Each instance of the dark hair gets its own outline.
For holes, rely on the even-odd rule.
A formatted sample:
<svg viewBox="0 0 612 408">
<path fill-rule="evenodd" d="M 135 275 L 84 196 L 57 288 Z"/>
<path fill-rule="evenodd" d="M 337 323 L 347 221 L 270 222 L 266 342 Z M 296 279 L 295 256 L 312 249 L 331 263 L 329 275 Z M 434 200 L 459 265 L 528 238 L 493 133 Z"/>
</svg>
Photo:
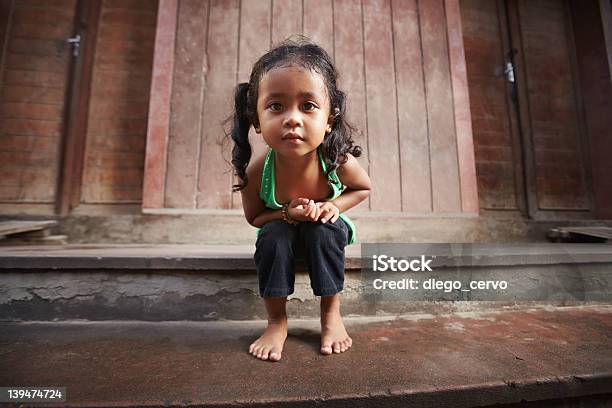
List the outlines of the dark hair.
<svg viewBox="0 0 612 408">
<path fill-rule="evenodd" d="M 346 95 L 338 89 L 337 82 L 338 74 L 330 57 L 324 49 L 303 36 L 292 36 L 262 56 L 254 65 L 248 83 L 241 83 L 236 87 L 234 99 L 234 113 L 230 120 L 232 121 L 231 138 L 234 142 L 234 146 L 232 150 L 232 164 L 235 174 L 242 179 L 243 184 L 237 184 L 232 187 L 233 191 L 239 191 L 245 188 L 248 182 L 246 171 L 252 152 L 248 137 L 248 133 L 251 125 L 256 123 L 257 117 L 257 103 L 259 82 L 265 73 L 277 67 L 298 66 L 316 72 L 322 76 L 330 102 L 330 113 L 334 118 L 331 131 L 324 139 L 322 143 L 322 153 L 325 160 L 329 164 L 326 177 L 340 165 L 347 162 L 347 152 L 358 158 L 362 152 L 361 147 L 354 144 L 352 136 L 357 130 L 346 121 Z"/>
</svg>

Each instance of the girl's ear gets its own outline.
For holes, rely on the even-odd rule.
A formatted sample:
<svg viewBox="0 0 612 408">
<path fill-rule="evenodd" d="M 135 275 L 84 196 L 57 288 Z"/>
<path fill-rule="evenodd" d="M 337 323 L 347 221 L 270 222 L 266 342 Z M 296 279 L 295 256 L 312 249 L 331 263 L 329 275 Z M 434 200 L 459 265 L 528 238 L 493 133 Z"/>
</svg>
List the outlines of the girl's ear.
<svg viewBox="0 0 612 408">
<path fill-rule="evenodd" d="M 261 130 L 257 118 L 253 118 L 252 123 L 256 133 L 259 134 L 261 133 Z"/>
<path fill-rule="evenodd" d="M 336 118 L 339 116 L 340 112 L 339 108 L 334 108 L 328 118 L 327 126 L 326 129 L 326 133 L 331 133 L 332 127 L 335 122 Z"/>
</svg>

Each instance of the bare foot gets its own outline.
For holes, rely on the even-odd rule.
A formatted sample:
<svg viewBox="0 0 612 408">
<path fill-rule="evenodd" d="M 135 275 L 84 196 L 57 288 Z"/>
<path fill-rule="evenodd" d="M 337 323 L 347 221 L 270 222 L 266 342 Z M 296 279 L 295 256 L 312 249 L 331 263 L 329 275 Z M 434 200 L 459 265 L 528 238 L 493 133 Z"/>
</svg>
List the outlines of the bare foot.
<svg viewBox="0 0 612 408">
<path fill-rule="evenodd" d="M 274 320 L 268 320 L 268 325 L 262 336 L 261 336 L 250 345 L 249 349 L 249 353 L 262 360 L 279 361 L 281 357 L 283 346 L 287 336 L 287 318 Z"/>
<path fill-rule="evenodd" d="M 321 353 L 328 355 L 334 353 L 341 353 L 347 351 L 352 345 L 352 340 L 349 336 L 345 328 L 339 311 L 330 311 L 321 315 Z"/>
</svg>

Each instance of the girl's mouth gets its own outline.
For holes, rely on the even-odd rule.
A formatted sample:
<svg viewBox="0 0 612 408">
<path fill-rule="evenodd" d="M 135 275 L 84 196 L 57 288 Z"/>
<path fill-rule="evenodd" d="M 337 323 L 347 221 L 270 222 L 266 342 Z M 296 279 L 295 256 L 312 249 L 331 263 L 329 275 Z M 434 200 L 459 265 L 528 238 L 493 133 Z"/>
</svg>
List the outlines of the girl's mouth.
<svg viewBox="0 0 612 408">
<path fill-rule="evenodd" d="M 294 143 L 298 143 L 302 141 L 303 141 L 303 139 L 299 134 L 295 133 L 288 133 L 283 136 L 283 140 Z"/>
</svg>

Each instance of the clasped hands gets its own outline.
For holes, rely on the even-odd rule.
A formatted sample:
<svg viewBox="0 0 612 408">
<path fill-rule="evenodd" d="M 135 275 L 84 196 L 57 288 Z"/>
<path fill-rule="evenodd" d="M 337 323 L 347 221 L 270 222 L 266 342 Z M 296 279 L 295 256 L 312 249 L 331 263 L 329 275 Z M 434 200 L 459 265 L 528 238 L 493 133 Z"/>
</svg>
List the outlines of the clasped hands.
<svg viewBox="0 0 612 408">
<path fill-rule="evenodd" d="M 295 198 L 289 204 L 288 209 L 288 213 L 291 218 L 297 221 L 305 221 L 316 222 L 320 220 L 323 224 L 330 220 L 333 224 L 338 219 L 340 212 L 338 208 L 331 202 L 317 202 L 304 198 Z"/>
</svg>

